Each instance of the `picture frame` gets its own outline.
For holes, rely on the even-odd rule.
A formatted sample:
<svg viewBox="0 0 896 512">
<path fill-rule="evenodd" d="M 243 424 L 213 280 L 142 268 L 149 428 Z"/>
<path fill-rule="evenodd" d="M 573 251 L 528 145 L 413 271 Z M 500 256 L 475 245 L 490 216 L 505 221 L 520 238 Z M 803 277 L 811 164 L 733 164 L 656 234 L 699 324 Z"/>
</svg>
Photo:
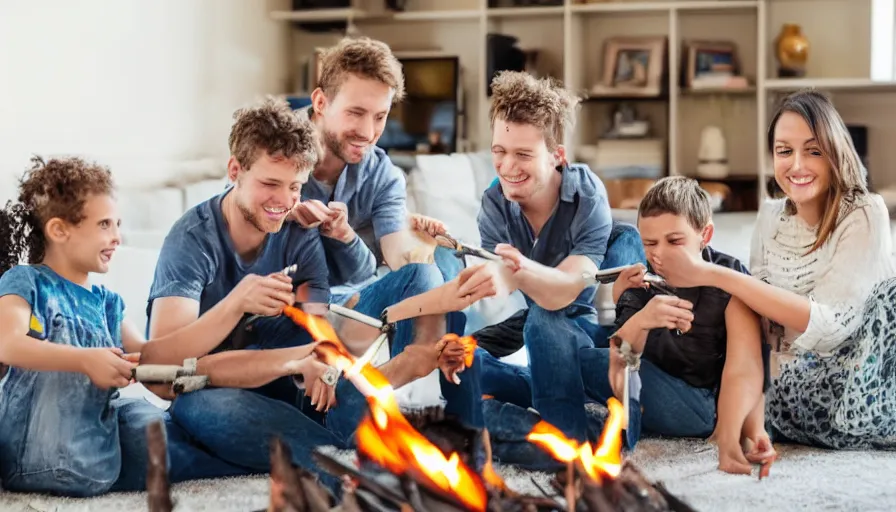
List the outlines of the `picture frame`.
<svg viewBox="0 0 896 512">
<path fill-rule="evenodd" d="M 702 88 L 706 86 L 713 86 L 724 87 L 735 79 L 741 76 L 741 66 L 736 43 L 729 41 L 717 41 L 694 40 L 685 42 L 683 73 L 683 86 L 687 88 Z"/>
<path fill-rule="evenodd" d="M 601 80 L 592 90 L 592 94 L 599 96 L 620 96 L 645 97 L 660 96 L 664 88 L 663 77 L 665 77 L 667 40 L 666 36 L 650 36 L 646 37 L 617 37 L 608 39 L 604 47 Z"/>
</svg>

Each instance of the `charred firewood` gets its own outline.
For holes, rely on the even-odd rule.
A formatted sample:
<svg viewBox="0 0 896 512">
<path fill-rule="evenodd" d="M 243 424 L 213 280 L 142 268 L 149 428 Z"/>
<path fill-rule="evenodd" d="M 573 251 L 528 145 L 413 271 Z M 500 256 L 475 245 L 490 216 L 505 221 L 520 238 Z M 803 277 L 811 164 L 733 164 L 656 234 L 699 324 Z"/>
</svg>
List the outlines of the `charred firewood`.
<svg viewBox="0 0 896 512">
<path fill-rule="evenodd" d="M 164 433 L 164 428 L 162 422 L 158 421 L 147 426 L 147 444 L 148 454 L 147 481 L 146 479 L 148 508 L 150 512 L 172 512 L 174 503 L 170 495 L 170 487 L 167 472 L 167 444 Z"/>
<path fill-rule="evenodd" d="M 402 413 L 412 427 L 419 431 L 423 428 L 431 424 L 440 422 L 446 419 L 444 408 L 440 406 L 427 406 L 427 407 L 412 409 L 403 409 Z"/>
<path fill-rule="evenodd" d="M 307 505 L 303 489 L 300 484 L 298 475 L 292 463 L 291 453 L 288 447 L 280 438 L 273 438 L 270 444 L 270 460 L 271 464 L 270 483 L 270 499 L 268 512 L 305 512 Z"/>
<path fill-rule="evenodd" d="M 482 431 L 467 428 L 454 417 L 445 415 L 443 408 L 435 406 L 409 411 L 404 413 L 410 424 L 440 450 L 444 455 L 449 456 L 452 452 L 456 452 L 464 463 L 471 467 L 479 469 L 475 463 L 477 451 L 482 449 Z"/>
<path fill-rule="evenodd" d="M 660 484 L 651 483 L 631 462 L 625 462 L 618 477 L 612 478 L 607 477 L 602 481 L 594 481 L 584 472 L 580 466 L 576 466 L 575 482 L 576 510 L 591 512 L 626 512 L 630 511 L 657 512 L 695 512 L 691 507 L 673 495 Z M 552 488 L 561 495 L 565 492 L 568 479 L 566 471 L 557 474 L 551 482 Z"/>
<path fill-rule="evenodd" d="M 400 489 L 394 488 L 373 478 L 366 473 L 348 466 L 323 452 L 316 450 L 313 454 L 314 460 L 322 469 L 330 474 L 341 478 L 345 477 L 349 477 L 354 481 L 359 492 L 357 493 L 359 500 L 361 497 L 361 490 L 365 490 L 397 506 L 399 506 L 405 502 Z"/>
<path fill-rule="evenodd" d="M 654 488 L 665 498 L 671 509 L 675 512 L 697 512 L 692 507 L 668 491 L 668 490 L 662 482 L 658 482 L 654 484 Z"/>
<path fill-rule="evenodd" d="M 310 472 L 301 468 L 297 468 L 297 470 L 300 485 L 305 495 L 307 502 L 306 512 L 329 512 L 332 506 L 331 496 L 324 486 L 320 484 L 318 478 Z"/>
</svg>

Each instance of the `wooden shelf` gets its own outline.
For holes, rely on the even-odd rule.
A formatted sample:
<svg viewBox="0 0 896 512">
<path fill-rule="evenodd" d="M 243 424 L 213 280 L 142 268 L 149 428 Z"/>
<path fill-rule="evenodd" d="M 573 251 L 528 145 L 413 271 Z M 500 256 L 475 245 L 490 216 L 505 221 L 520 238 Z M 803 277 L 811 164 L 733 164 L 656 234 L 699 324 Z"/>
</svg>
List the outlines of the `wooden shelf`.
<svg viewBox="0 0 896 512">
<path fill-rule="evenodd" d="M 785 78 L 783 79 L 769 79 L 765 81 L 765 89 L 772 91 L 793 91 L 806 88 L 812 88 L 830 90 L 855 90 L 868 91 L 879 90 L 896 91 L 896 81 L 875 81 L 870 79 L 856 78 L 797 78 L 789 79 Z"/>
<path fill-rule="evenodd" d="M 562 16 L 564 13 L 564 6 L 536 6 L 532 7 L 521 7 L 499 8 L 488 8 L 486 11 L 488 17 L 493 18 L 527 17 L 542 16 Z"/>
<path fill-rule="evenodd" d="M 271 13 L 272 19 L 280 21 L 311 22 L 322 22 L 345 21 L 352 19 L 358 19 L 366 16 L 366 12 L 360 9 L 348 8 L 337 8 L 333 9 L 315 9 L 292 11 L 275 11 Z"/>
<path fill-rule="evenodd" d="M 896 158 L 896 146 L 886 142 L 896 136 L 896 130 L 879 120 L 892 117 L 896 104 L 896 79 L 882 82 L 865 78 L 775 78 L 774 40 L 784 23 L 800 23 L 812 46 L 807 72 L 813 77 L 891 76 L 885 71 L 874 71 L 871 56 L 881 52 L 883 38 L 875 17 L 891 16 L 878 0 L 640 0 L 606 0 L 587 4 L 574 0 L 564 0 L 563 4 L 488 8 L 489 1 L 473 0 L 451 3 L 440 0 L 417 0 L 412 11 L 390 12 L 377 0 L 356 0 L 353 8 L 271 12 L 271 19 L 284 21 L 299 29 L 292 44 L 304 56 L 315 47 L 328 44 L 337 34 L 315 32 L 313 24 L 339 23 L 355 32 L 383 40 L 404 55 L 455 55 L 461 60 L 464 103 L 464 135 L 471 150 L 490 147 L 488 111 L 492 99 L 486 95 L 485 76 L 488 72 L 486 34 L 497 31 L 517 38 L 520 49 L 538 51 L 537 73 L 559 77 L 571 91 L 584 96 L 577 128 L 564 141 L 570 154 L 598 139 L 609 121 L 607 111 L 616 104 L 628 102 L 665 142 L 667 173 L 678 174 L 695 168 L 702 128 L 717 125 L 726 135 L 732 175 L 723 180 L 744 188 L 753 181 L 757 184 L 757 197 L 763 195 L 770 172 L 764 140 L 776 97 L 798 90 L 812 87 L 832 94 L 848 122 L 874 127 L 874 136 L 869 135 L 869 162 L 879 180 L 890 185 L 896 175 L 889 166 Z M 592 84 L 604 78 L 605 40 L 622 35 L 641 37 L 665 35 L 667 62 L 660 96 L 590 96 Z M 740 71 L 755 81 L 749 87 L 692 89 L 678 85 L 685 59 L 683 42 L 690 40 L 730 39 L 738 48 Z M 839 24 L 876 37 L 836 39 L 826 28 Z"/>
<path fill-rule="evenodd" d="M 695 89 L 687 88 L 680 88 L 679 91 L 682 96 L 691 96 L 695 97 L 706 96 L 748 96 L 755 95 L 757 91 L 756 87 L 752 86 L 744 88 L 699 88 Z"/>
<path fill-rule="evenodd" d="M 689 0 L 675 1 L 667 0 L 665 1 L 627 2 L 613 2 L 571 5 L 570 10 L 574 13 L 611 13 L 634 12 L 668 12 L 674 10 L 712 10 L 743 9 L 756 8 L 760 0 Z"/>
<path fill-rule="evenodd" d="M 587 96 L 582 99 L 582 103 L 604 103 L 627 102 L 667 102 L 669 98 L 668 94 L 664 93 L 659 95 L 649 96 L 627 95 L 591 95 Z"/>
<path fill-rule="evenodd" d="M 482 11 L 478 10 L 444 10 L 442 11 L 412 11 L 398 12 L 382 17 L 385 19 L 390 19 L 396 21 L 445 21 L 456 20 L 460 21 L 467 20 L 478 20 L 482 15 Z"/>
<path fill-rule="evenodd" d="M 477 20 L 484 14 L 482 10 L 440 10 L 370 13 L 360 9 L 345 8 L 341 9 L 316 9 L 293 11 L 276 11 L 270 14 L 274 20 L 310 23 L 342 21 L 353 21 L 369 23 L 414 22 L 428 21 Z"/>
</svg>

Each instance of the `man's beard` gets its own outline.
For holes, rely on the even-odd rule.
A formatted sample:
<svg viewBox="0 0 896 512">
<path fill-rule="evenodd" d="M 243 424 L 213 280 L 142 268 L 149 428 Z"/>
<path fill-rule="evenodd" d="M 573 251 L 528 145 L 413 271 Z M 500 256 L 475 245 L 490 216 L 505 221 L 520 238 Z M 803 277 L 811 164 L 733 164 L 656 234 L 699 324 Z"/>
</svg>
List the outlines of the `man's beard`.
<svg viewBox="0 0 896 512">
<path fill-rule="evenodd" d="M 323 141 L 329 152 L 340 160 L 345 163 L 358 163 L 356 162 L 351 162 L 343 149 L 343 145 L 337 133 L 324 129 L 323 132 Z"/>
<path fill-rule="evenodd" d="M 234 198 L 236 199 L 235 203 L 238 209 L 242 213 L 244 220 L 250 224 L 254 227 L 260 232 L 267 233 L 267 230 L 262 226 L 260 221 L 257 216 L 253 213 L 249 207 L 244 205 L 238 198 Z"/>
</svg>

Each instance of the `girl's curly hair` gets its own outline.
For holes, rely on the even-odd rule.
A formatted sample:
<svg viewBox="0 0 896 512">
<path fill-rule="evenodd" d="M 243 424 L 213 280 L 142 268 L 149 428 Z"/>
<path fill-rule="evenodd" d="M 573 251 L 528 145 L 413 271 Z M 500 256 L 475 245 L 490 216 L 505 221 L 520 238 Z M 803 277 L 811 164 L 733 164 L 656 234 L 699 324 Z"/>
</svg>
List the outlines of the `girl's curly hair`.
<svg viewBox="0 0 896 512">
<path fill-rule="evenodd" d="M 0 276 L 15 265 L 26 261 L 31 264 L 41 263 L 45 255 L 46 240 L 43 228 L 50 219 L 59 218 L 71 224 L 79 224 L 84 218 L 84 204 L 91 194 L 113 194 L 115 186 L 108 168 L 74 157 L 46 161 L 36 156 L 31 159 L 32 165 L 20 179 L 18 202 L 10 201 L 0 213 Z"/>
</svg>

